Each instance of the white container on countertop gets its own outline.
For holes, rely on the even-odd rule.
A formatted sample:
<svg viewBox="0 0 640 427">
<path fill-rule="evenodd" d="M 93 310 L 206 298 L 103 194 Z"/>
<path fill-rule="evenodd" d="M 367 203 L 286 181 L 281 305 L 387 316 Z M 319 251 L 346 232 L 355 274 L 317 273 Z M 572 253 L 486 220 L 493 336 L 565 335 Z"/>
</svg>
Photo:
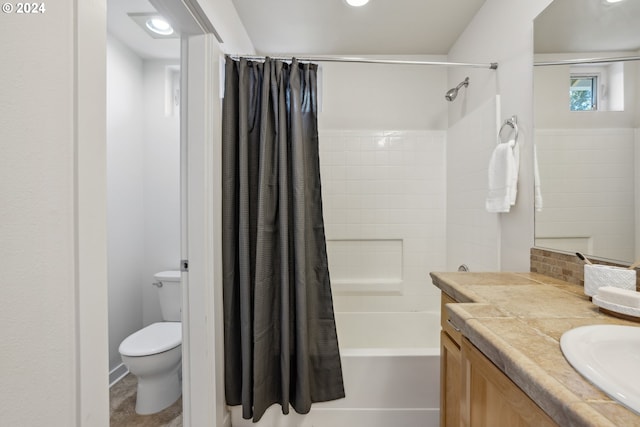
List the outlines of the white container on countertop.
<svg viewBox="0 0 640 427">
<path fill-rule="evenodd" d="M 586 295 L 593 296 L 597 294 L 597 291 L 600 287 L 609 286 L 636 291 L 636 270 L 620 267 L 597 264 L 584 264 L 584 291 Z"/>
</svg>

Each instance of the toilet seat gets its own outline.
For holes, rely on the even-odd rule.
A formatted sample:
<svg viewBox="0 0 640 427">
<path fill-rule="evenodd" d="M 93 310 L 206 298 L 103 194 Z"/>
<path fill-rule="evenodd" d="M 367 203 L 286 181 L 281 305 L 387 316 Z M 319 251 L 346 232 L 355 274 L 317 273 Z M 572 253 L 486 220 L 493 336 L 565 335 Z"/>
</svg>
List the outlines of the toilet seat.
<svg viewBox="0 0 640 427">
<path fill-rule="evenodd" d="M 159 322 L 150 325 L 130 335 L 120 344 L 119 349 L 120 354 L 126 356 L 148 356 L 164 352 L 172 349 L 180 345 L 182 340 L 181 327 L 181 322 Z"/>
</svg>

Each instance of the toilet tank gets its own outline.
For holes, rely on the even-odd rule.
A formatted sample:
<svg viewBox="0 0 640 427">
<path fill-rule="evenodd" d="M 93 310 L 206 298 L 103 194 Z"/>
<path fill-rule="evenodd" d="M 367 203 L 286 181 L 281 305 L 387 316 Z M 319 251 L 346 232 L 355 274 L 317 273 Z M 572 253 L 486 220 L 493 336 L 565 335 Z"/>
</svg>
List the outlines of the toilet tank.
<svg viewBox="0 0 640 427">
<path fill-rule="evenodd" d="M 181 298 L 182 294 L 181 285 L 181 271 L 163 271 L 154 275 L 155 283 L 157 287 L 160 306 L 163 320 L 166 321 L 181 321 Z"/>
</svg>

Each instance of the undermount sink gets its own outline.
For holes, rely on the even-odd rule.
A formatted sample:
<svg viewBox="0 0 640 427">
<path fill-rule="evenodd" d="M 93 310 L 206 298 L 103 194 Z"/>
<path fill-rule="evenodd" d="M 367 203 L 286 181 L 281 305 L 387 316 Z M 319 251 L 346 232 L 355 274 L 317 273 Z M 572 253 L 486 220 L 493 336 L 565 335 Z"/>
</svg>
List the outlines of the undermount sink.
<svg viewBox="0 0 640 427">
<path fill-rule="evenodd" d="M 575 328 L 564 333 L 561 338 L 560 343 L 562 352 L 571 365 L 581 374 L 611 397 L 640 415 L 640 327 L 617 325 L 590 325 Z"/>
</svg>

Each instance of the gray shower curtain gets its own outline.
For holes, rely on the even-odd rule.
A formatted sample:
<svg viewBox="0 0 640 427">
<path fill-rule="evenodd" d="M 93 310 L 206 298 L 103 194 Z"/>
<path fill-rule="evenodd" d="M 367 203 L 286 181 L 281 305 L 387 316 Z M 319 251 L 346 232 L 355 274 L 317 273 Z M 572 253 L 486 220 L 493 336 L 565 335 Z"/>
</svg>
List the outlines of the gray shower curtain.
<svg viewBox="0 0 640 427">
<path fill-rule="evenodd" d="M 227 56 L 226 62 L 222 128 L 223 184 L 223 275 L 225 350 L 225 388 L 227 405 L 243 405 L 243 417 L 258 421 L 270 405 L 278 402 L 286 415 L 290 404 L 297 413 L 308 413 L 312 403 L 345 397 L 331 295 L 322 210 L 317 129 L 317 65 L 292 60 L 291 64 L 267 58 L 263 63 L 243 59 L 236 61 Z"/>
</svg>

